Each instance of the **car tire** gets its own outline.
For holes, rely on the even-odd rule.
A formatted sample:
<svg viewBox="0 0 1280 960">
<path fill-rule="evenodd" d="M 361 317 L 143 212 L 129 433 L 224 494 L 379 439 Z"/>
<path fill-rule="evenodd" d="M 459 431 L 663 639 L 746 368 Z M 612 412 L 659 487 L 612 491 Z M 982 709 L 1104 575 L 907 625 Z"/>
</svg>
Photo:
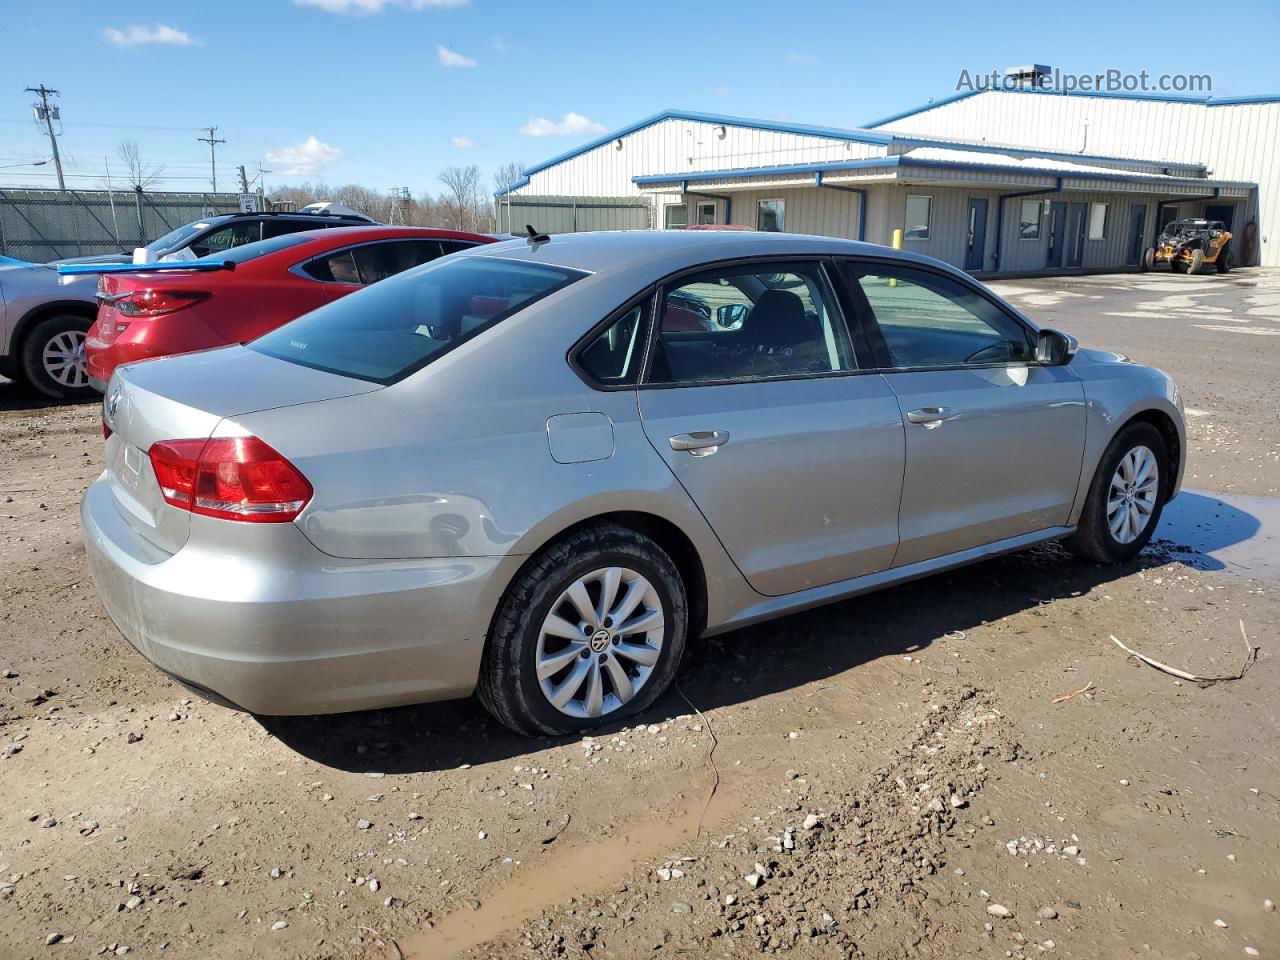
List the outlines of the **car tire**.
<svg viewBox="0 0 1280 960">
<path fill-rule="evenodd" d="M 84 362 L 84 340 L 93 320 L 74 314 L 58 314 L 40 321 L 25 335 L 20 352 L 19 365 L 24 378 L 30 386 L 48 397 L 61 400 L 82 400 L 97 396 L 96 392 L 89 382 Z"/>
<path fill-rule="evenodd" d="M 1154 248 L 1147 248 L 1143 253 L 1140 266 L 1142 272 L 1150 271 L 1155 266 L 1155 252 Z"/>
<path fill-rule="evenodd" d="M 1231 252 L 1229 245 L 1219 252 L 1215 265 L 1218 273 L 1223 274 L 1230 272 L 1232 267 Z"/>
<path fill-rule="evenodd" d="M 1191 275 L 1199 274 L 1204 262 L 1204 251 L 1201 249 L 1195 249 L 1192 253 L 1188 271 Z"/>
<path fill-rule="evenodd" d="M 1077 556 L 1102 563 L 1121 563 L 1132 559 L 1147 545 L 1158 523 L 1173 479 L 1167 446 L 1161 432 L 1149 423 L 1137 422 L 1124 427 L 1111 442 L 1100 461 L 1089 489 L 1076 532 L 1064 542 L 1066 547 Z M 1116 482 L 1123 479 L 1122 462 L 1128 467 L 1143 462 L 1147 455 L 1153 460 L 1156 472 L 1153 496 L 1144 514 L 1142 495 L 1134 496 L 1135 489 L 1143 486 L 1140 471 L 1132 487 L 1125 483 L 1117 490 Z M 1146 521 L 1134 535 L 1131 525 L 1116 532 L 1116 522 L 1122 519 L 1120 514 L 1134 511 Z"/>
<path fill-rule="evenodd" d="M 688 627 L 688 599 L 680 573 L 668 554 L 648 537 L 613 523 L 575 530 L 527 561 L 508 590 L 493 619 L 480 672 L 478 694 L 482 703 L 501 723 L 516 732 L 527 736 L 572 734 L 640 712 L 650 706 L 668 687 L 682 659 Z M 609 611 L 623 612 L 627 623 L 649 622 L 656 610 L 662 624 L 646 633 L 613 634 Z M 603 602 L 611 570 L 620 571 L 610 605 Z M 592 616 L 584 616 L 571 594 L 584 590 Z M 631 613 L 624 611 L 634 589 L 640 597 Z M 553 703 L 553 696 L 565 696 L 560 706 Z"/>
</svg>

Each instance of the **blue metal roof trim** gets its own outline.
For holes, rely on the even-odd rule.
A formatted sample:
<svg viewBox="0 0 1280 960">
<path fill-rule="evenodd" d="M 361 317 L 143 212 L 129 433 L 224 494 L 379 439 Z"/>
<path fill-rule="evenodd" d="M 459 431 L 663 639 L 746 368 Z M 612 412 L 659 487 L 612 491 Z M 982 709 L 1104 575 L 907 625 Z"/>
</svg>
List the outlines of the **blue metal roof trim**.
<svg viewBox="0 0 1280 960">
<path fill-rule="evenodd" d="M 1187 96 L 1183 95 L 1090 91 L 1069 91 L 1034 89 L 1017 89 L 1013 90 L 976 90 L 962 92 L 915 107 L 863 125 L 866 128 L 875 128 L 983 93 L 1036 94 L 1055 96 L 1077 96 L 1097 98 L 1194 104 L 1200 104 L 1208 107 L 1280 102 L 1280 94 L 1270 94 L 1219 98 Z"/>
<path fill-rule="evenodd" d="M 679 181 L 700 181 L 786 174 L 814 173 L 882 167 L 897 167 L 903 158 L 896 156 L 847 161 L 838 161 L 780 166 L 749 168 L 738 168 L 716 171 L 704 171 L 633 176 L 631 181 L 638 185 Z"/>
<path fill-rule="evenodd" d="M 775 132 L 791 133 L 886 146 L 892 142 L 892 136 L 865 130 L 815 126 L 678 110 L 665 110 L 625 127 L 603 135 L 589 142 L 522 171 L 524 182 L 513 184 L 511 190 L 526 185 L 530 176 L 654 124 L 671 119 L 744 127 Z M 505 191 L 495 191 L 495 196 L 504 195 Z"/>
<path fill-rule="evenodd" d="M 1192 185 L 1210 188 L 1224 186 L 1255 189 L 1257 184 L 1252 182 L 1173 177 L 1129 171 L 1104 172 L 1063 170 L 1049 167 L 1042 168 L 914 158 L 897 155 L 881 158 L 792 165 L 634 176 L 631 181 L 638 185 L 732 179 L 767 176 L 831 172 L 835 171 L 907 166 L 920 168 L 938 166 L 953 168 L 1080 179 L 1148 180 L 1179 185 Z"/>
<path fill-rule="evenodd" d="M 894 143 L 918 146 L 935 146 L 948 149 L 995 153 L 1023 153 L 1069 161 L 1086 160 L 1115 163 L 1123 163 L 1205 170 L 1207 166 L 1203 163 L 1184 161 L 1172 161 L 1056 151 L 1027 146 L 986 144 L 940 139 L 923 136 L 894 135 Z"/>
</svg>

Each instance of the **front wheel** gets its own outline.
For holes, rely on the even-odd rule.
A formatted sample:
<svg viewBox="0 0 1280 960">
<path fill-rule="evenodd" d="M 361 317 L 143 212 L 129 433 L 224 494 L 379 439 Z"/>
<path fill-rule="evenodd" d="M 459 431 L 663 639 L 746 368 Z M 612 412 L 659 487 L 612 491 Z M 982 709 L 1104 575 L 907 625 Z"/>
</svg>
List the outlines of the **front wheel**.
<svg viewBox="0 0 1280 960">
<path fill-rule="evenodd" d="M 493 619 L 477 691 L 483 704 L 502 724 L 524 735 L 571 734 L 639 712 L 653 703 L 667 689 L 678 667 L 686 641 L 689 608 L 684 584 L 672 559 L 654 541 L 622 526 L 606 524 L 573 532 L 534 557 L 517 576 Z"/>
<path fill-rule="evenodd" d="M 70 313 L 47 318 L 37 323 L 24 339 L 20 359 L 21 370 L 29 385 L 50 398 L 65 400 L 79 400 L 91 398 L 96 394 L 88 379 L 85 354 L 85 338 L 92 321 Z"/>
<path fill-rule="evenodd" d="M 1141 271 L 1145 272 L 1153 269 L 1155 265 L 1155 252 L 1154 248 L 1147 248 L 1143 253 L 1140 266 Z"/>
<path fill-rule="evenodd" d="M 1072 552 L 1084 558 L 1106 563 L 1124 562 L 1133 558 L 1147 545 L 1159 520 L 1172 479 L 1167 446 L 1161 433 L 1149 423 L 1133 423 L 1121 430 L 1104 453 L 1094 477 L 1075 533 L 1064 543 Z"/>
</svg>

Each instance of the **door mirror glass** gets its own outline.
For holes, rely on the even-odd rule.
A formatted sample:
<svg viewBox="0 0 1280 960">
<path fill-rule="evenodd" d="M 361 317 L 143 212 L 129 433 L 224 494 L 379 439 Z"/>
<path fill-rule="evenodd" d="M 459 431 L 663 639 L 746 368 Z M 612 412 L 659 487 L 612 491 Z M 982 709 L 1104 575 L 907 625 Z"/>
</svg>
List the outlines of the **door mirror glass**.
<svg viewBox="0 0 1280 960">
<path fill-rule="evenodd" d="M 1078 341 L 1070 335 L 1054 329 L 1041 329 L 1038 335 L 1036 347 L 1036 359 L 1039 363 L 1047 365 L 1064 365 L 1070 362 L 1078 348 Z"/>
<path fill-rule="evenodd" d="M 740 328 L 749 310 L 744 304 L 738 303 L 732 304 L 725 304 L 718 307 L 716 316 L 719 327 L 726 330 Z"/>
</svg>

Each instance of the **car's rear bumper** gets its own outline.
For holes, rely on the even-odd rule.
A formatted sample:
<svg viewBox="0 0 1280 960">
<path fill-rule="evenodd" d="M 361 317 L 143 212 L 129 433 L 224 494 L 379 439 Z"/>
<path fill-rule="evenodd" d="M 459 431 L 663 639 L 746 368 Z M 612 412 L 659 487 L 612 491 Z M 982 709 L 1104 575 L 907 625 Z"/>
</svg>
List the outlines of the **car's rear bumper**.
<svg viewBox="0 0 1280 960">
<path fill-rule="evenodd" d="M 469 695 L 476 682 L 491 605 L 519 558 L 475 558 L 375 561 L 339 560 L 318 552 L 292 524 L 263 524 L 249 535 L 254 544 L 269 536 L 272 549 L 231 551 L 216 537 L 203 549 L 198 524 L 230 524 L 213 518 L 193 517 L 191 540 L 173 555 L 162 552 L 145 540 L 124 518 L 107 481 L 100 479 L 87 490 L 81 512 L 90 569 L 104 606 L 125 638 L 157 667 L 200 692 L 259 715 L 340 712 Z"/>
</svg>

